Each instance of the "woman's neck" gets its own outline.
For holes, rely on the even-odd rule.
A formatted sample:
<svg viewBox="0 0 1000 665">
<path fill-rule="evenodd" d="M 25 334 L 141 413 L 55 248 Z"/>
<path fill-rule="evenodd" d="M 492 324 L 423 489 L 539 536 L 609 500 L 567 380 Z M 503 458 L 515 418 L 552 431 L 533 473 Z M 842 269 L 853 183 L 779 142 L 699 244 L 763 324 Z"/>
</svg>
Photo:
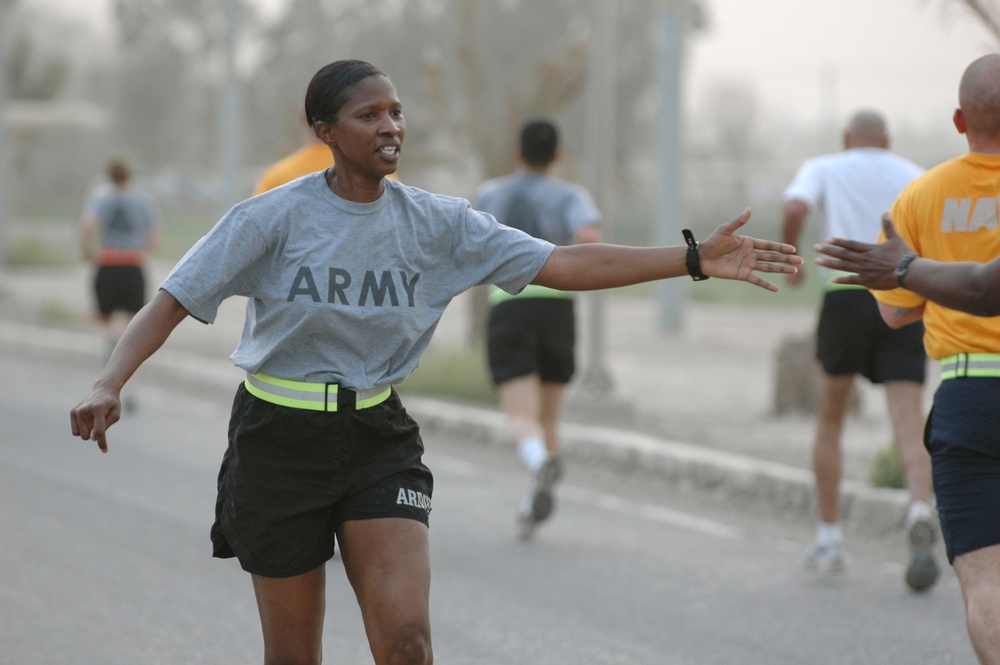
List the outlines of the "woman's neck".
<svg viewBox="0 0 1000 665">
<path fill-rule="evenodd" d="M 334 165 L 326 170 L 325 179 L 329 188 L 335 195 L 347 200 L 362 203 L 368 203 L 376 201 L 384 191 L 384 176 L 373 182 L 370 178 L 358 178 L 352 179 L 344 176 L 342 172 Z"/>
</svg>

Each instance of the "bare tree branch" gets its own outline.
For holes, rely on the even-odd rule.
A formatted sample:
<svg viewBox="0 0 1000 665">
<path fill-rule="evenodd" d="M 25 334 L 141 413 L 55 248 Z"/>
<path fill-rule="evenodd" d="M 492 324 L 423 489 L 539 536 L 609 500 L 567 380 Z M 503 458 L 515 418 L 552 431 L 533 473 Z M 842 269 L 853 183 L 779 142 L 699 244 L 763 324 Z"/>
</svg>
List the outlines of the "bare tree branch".
<svg viewBox="0 0 1000 665">
<path fill-rule="evenodd" d="M 989 0 L 960 0 L 974 15 L 978 17 L 984 26 L 988 28 L 995 37 L 1000 41 L 1000 7 L 997 7 L 995 3 Z"/>
</svg>

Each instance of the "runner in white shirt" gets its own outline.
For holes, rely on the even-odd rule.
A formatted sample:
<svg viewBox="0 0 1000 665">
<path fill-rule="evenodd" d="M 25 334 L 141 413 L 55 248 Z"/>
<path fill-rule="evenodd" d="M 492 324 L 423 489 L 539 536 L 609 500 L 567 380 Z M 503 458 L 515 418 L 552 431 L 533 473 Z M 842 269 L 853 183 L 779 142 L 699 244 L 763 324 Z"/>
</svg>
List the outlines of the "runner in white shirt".
<svg viewBox="0 0 1000 665">
<path fill-rule="evenodd" d="M 904 578 L 912 590 L 923 591 L 933 586 L 939 574 L 931 549 L 935 536 L 930 498 L 930 458 L 923 445 L 922 391 L 926 368 L 922 324 L 918 323 L 894 331 L 880 317 L 876 302 L 867 289 L 835 283 L 828 271 L 824 271 L 825 291 L 818 322 L 816 356 L 819 363 L 819 383 L 816 432 L 813 444 L 813 464 L 820 524 L 806 566 L 824 572 L 841 571 L 844 566 L 839 510 L 842 461 L 842 431 L 856 375 L 860 374 L 875 384 L 884 384 L 891 423 L 903 460 L 905 478 L 911 501 L 906 517 L 911 557 Z M 844 151 L 805 160 L 786 190 L 783 217 L 783 240 L 793 244 L 798 241 L 809 211 L 820 209 L 824 220 L 823 237 L 837 236 L 870 243 L 876 241 L 881 230 L 881 215 L 888 210 L 904 187 L 924 170 L 890 151 L 885 121 L 879 113 L 862 110 L 852 117 L 844 134 Z M 798 286 L 805 278 L 804 270 L 787 277 L 788 284 Z"/>
</svg>

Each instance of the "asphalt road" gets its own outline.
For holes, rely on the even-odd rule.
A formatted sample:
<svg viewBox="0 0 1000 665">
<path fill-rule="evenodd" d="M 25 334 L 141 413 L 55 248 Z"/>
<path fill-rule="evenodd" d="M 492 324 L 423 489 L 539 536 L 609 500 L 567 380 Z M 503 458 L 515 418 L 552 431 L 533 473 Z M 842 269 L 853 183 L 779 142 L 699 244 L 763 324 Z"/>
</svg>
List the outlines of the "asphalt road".
<svg viewBox="0 0 1000 665">
<path fill-rule="evenodd" d="M 570 467 L 554 520 L 529 544 L 516 540 L 512 513 L 525 480 L 512 453 L 425 433 L 427 460 L 436 476 L 431 534 L 433 571 L 432 606 L 436 662 L 446 665 L 571 664 L 625 665 L 975 663 L 964 628 L 960 591 L 949 568 L 933 592 L 917 597 L 902 587 L 902 544 L 878 537 L 852 544 L 849 573 L 829 579 L 804 575 L 799 564 L 812 526 L 725 502 L 709 494 L 659 486 L 648 480 L 582 467 Z M 249 578 L 235 562 L 212 560 L 208 538 L 217 466 L 225 445 L 228 397 L 155 382 L 140 373 L 130 390 L 140 407 L 110 431 L 110 455 L 101 456 L 95 445 L 70 438 L 67 410 L 89 390 L 97 365 L 68 355 L 14 354 L 0 351 L 0 542 L 0 662 L 6 665 L 206 663 L 261 663 L 261 641 Z M 371 663 L 354 599 L 335 559 L 330 563 L 325 647 L 327 663 Z"/>
</svg>

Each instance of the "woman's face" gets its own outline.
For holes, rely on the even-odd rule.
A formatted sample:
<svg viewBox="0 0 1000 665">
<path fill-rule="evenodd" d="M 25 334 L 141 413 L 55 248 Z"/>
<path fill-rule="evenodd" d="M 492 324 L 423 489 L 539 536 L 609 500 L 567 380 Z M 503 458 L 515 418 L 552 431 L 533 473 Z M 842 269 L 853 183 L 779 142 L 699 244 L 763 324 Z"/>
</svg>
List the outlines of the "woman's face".
<svg viewBox="0 0 1000 665">
<path fill-rule="evenodd" d="M 349 100 L 338 112 L 338 121 L 336 125 L 325 125 L 327 142 L 333 149 L 338 176 L 349 175 L 366 175 L 380 178 L 396 172 L 399 160 L 401 147 L 405 134 L 405 123 L 400 102 L 392 82 L 384 76 L 375 75 L 365 79 L 357 86 Z"/>
</svg>

